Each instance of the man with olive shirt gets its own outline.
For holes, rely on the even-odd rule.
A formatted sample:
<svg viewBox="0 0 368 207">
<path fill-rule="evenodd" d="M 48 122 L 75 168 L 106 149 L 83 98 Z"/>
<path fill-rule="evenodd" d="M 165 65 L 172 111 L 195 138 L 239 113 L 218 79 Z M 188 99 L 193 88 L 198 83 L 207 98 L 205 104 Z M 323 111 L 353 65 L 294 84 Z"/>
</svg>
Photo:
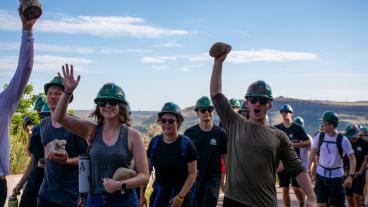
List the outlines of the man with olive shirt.
<svg viewBox="0 0 368 207">
<path fill-rule="evenodd" d="M 257 81 L 251 84 L 248 88 L 245 96 L 250 113 L 249 121 L 239 114 L 233 111 L 227 99 L 222 93 L 222 66 L 227 54 L 231 51 L 229 46 L 226 51 L 218 56 L 210 55 L 215 56 L 210 85 L 210 94 L 214 103 L 215 108 L 228 134 L 228 156 L 226 168 L 228 175 L 223 206 L 226 207 L 248 207 L 252 206 L 273 207 L 277 207 L 277 195 L 275 187 L 275 171 L 280 160 L 284 163 L 286 170 L 296 178 L 299 184 L 307 196 L 306 206 L 316 206 L 316 197 L 313 191 L 311 182 L 301 163 L 293 149 L 292 145 L 285 133 L 273 127 L 268 126 L 266 120 L 266 114 L 271 109 L 273 100 L 272 91 L 269 85 L 263 81 Z"/>
<path fill-rule="evenodd" d="M 300 125 L 293 123 L 292 119 L 293 111 L 292 107 L 288 104 L 284 104 L 280 110 L 283 120 L 283 122 L 274 126 L 277 128 L 286 133 L 286 134 L 292 143 L 295 151 L 300 159 L 300 148 L 305 148 L 310 146 L 311 142 L 308 136 Z M 295 193 L 296 197 L 298 200 L 300 206 L 303 206 L 304 202 L 303 195 L 297 182 L 296 181 L 295 177 L 291 177 L 286 171 L 282 169 L 282 163 L 280 163 L 279 172 L 278 171 L 279 183 L 280 186 L 283 190 L 283 198 L 284 206 L 290 207 L 290 203 L 289 186 L 291 182 L 291 184 Z"/>
<path fill-rule="evenodd" d="M 223 129 L 213 124 L 212 119 L 214 107 L 211 100 L 208 97 L 204 96 L 199 98 L 196 104 L 195 110 L 199 119 L 199 124 L 193 126 L 186 130 L 184 134 L 190 138 L 195 146 L 199 155 L 198 167 L 199 171 L 196 186 L 196 194 L 195 199 L 198 207 L 215 207 L 217 204 L 219 194 L 221 174 L 221 160 L 227 153 L 227 135 Z"/>
</svg>

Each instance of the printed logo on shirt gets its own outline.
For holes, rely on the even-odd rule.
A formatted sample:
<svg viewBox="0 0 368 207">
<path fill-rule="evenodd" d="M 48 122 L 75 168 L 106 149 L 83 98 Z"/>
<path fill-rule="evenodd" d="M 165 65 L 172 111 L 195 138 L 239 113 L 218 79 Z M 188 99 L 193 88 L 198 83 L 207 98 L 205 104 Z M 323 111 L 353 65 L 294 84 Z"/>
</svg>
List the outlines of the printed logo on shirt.
<svg viewBox="0 0 368 207">
<path fill-rule="evenodd" d="M 288 135 L 290 139 L 293 139 L 293 134 L 290 134 Z"/>
<path fill-rule="evenodd" d="M 357 151 L 362 151 L 362 148 L 361 147 L 357 147 Z"/>
<path fill-rule="evenodd" d="M 215 138 L 212 138 L 210 141 L 210 145 L 215 146 L 217 145 L 217 142 Z"/>
</svg>

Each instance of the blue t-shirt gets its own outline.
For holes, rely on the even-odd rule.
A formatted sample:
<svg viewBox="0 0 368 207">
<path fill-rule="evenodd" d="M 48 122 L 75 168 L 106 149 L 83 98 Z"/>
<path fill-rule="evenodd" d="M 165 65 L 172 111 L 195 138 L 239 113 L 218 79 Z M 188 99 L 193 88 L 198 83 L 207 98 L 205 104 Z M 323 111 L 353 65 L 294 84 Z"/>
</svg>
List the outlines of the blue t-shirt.
<svg viewBox="0 0 368 207">
<path fill-rule="evenodd" d="M 39 198 L 42 200 L 65 206 L 76 206 L 78 198 L 79 193 L 78 186 L 78 165 L 73 165 L 61 164 L 52 160 L 46 159 L 45 176 L 41 185 L 39 193 Z M 44 147 L 50 142 L 56 139 L 61 140 L 66 140 L 67 142 L 65 148 L 68 154 L 68 157 L 71 158 L 76 157 L 82 154 L 86 153 L 87 145 L 86 141 L 82 138 L 75 135 L 71 133 L 64 128 L 54 128 L 51 124 L 51 118 L 47 117 L 41 121 L 40 126 L 40 131 L 41 135 L 42 143 Z"/>
</svg>

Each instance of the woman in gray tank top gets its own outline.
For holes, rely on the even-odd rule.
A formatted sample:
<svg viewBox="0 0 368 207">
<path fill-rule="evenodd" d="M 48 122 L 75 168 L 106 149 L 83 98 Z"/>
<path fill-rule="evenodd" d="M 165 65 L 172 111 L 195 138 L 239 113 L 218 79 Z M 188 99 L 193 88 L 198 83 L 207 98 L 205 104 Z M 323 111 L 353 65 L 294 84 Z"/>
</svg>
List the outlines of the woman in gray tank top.
<svg viewBox="0 0 368 207">
<path fill-rule="evenodd" d="M 69 69 L 69 65 L 64 65 L 63 71 L 65 90 L 54 113 L 52 118 L 63 125 L 67 129 L 73 133 L 85 138 L 91 145 L 90 151 L 91 163 L 91 187 L 87 202 L 87 206 L 138 206 L 137 195 L 133 189 L 147 184 L 149 177 L 147 159 L 142 136 L 138 131 L 130 127 L 130 114 L 127 108 L 127 104 L 124 91 L 117 85 L 113 83 L 106 83 L 100 90 L 94 100 L 97 106 L 94 112 L 89 115 L 97 120 L 97 124 L 87 120 L 81 120 L 66 114 L 69 99 L 80 80 L 80 76 L 75 80 L 73 73 L 73 66 Z M 129 168 L 133 158 L 134 160 L 137 172 L 137 176 L 124 180 L 113 180 L 112 177 L 115 171 L 120 167 Z"/>
</svg>

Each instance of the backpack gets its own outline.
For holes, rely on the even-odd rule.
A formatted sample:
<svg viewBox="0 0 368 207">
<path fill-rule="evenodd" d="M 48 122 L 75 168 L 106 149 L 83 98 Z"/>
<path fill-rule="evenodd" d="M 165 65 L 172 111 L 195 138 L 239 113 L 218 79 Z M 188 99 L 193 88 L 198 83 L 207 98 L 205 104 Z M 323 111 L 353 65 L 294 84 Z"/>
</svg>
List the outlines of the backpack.
<svg viewBox="0 0 368 207">
<path fill-rule="evenodd" d="M 344 158 L 344 154 L 342 146 L 343 135 L 339 133 L 337 136 L 336 142 L 329 141 L 325 141 L 324 139 L 325 135 L 326 134 L 321 132 L 319 135 L 318 149 L 317 154 L 319 157 L 320 153 L 320 149 L 323 142 L 334 144 L 338 145 L 337 146 L 338 151 L 341 158 L 342 159 Z"/>
<path fill-rule="evenodd" d="M 148 157 L 150 160 L 149 164 L 150 169 L 152 169 L 158 146 L 159 141 L 163 139 L 163 134 L 159 134 L 161 135 L 158 135 L 153 138 L 152 139 L 150 143 L 151 145 L 151 149 Z M 185 159 L 187 154 L 188 148 L 190 145 L 191 141 L 187 136 L 183 135 L 181 137 L 180 152 L 180 156 Z M 191 193 L 194 205 L 195 206 L 196 206 L 195 199 L 195 189 L 196 183 L 194 183 L 191 189 L 188 193 Z"/>
</svg>

